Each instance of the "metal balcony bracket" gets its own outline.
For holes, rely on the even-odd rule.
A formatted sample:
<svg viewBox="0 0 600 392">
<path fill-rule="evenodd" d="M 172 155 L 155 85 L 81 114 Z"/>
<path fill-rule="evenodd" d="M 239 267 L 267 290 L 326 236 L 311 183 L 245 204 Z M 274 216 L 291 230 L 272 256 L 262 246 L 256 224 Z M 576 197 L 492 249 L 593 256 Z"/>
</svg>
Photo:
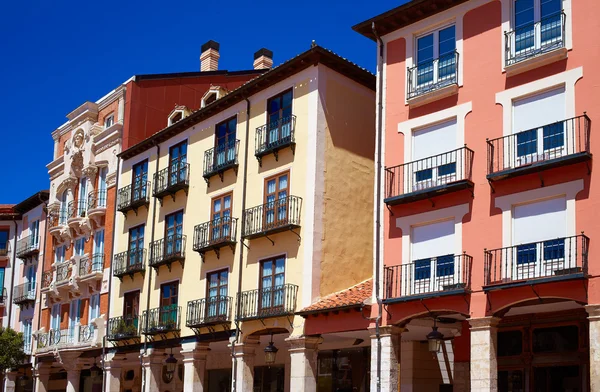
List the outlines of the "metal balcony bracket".
<svg viewBox="0 0 600 392">
<path fill-rule="evenodd" d="M 171 195 L 173 202 L 175 202 L 176 198 L 176 192 L 172 192 Z"/>
<path fill-rule="evenodd" d="M 531 284 L 530 286 L 532 290 L 539 300 L 541 304 L 542 303 L 543 305 L 543 300 L 535 289 L 535 288 L 534 284 Z"/>
<path fill-rule="evenodd" d="M 278 149 L 274 149 L 273 151 L 273 155 L 274 155 L 276 161 L 278 162 Z"/>
<path fill-rule="evenodd" d="M 287 316 L 286 319 L 287 319 L 290 326 L 292 330 L 294 329 L 293 320 L 293 316 Z"/>
<path fill-rule="evenodd" d="M 273 247 L 275 245 L 274 241 L 270 238 L 269 237 L 268 235 L 265 235 L 265 238 L 269 240 L 272 244 Z"/>
<path fill-rule="evenodd" d="M 394 216 L 393 210 L 391 208 L 387 203 L 386 206 L 386 207 L 391 215 L 392 216 Z"/>
<path fill-rule="evenodd" d="M 159 201 L 161 208 L 163 205 L 163 197 L 158 197 L 158 201 Z M 136 214 L 137 216 L 137 213 Z"/>
<path fill-rule="evenodd" d="M 208 177 L 204 177 L 205 181 L 207 185 L 207 187 L 210 187 L 210 178 Z"/>
<path fill-rule="evenodd" d="M 290 145 L 293 155 L 295 155 L 295 149 L 296 145 L 295 143 L 291 143 Z"/>
<path fill-rule="evenodd" d="M 241 242 L 244 247 L 249 250 L 250 249 L 249 245 L 246 244 L 243 238 Z"/>
<path fill-rule="evenodd" d="M 262 156 L 258 156 L 255 158 L 257 158 L 259 165 L 259 167 L 262 167 Z"/>
<path fill-rule="evenodd" d="M 259 318 L 259 320 L 262 324 L 265 328 L 266 326 L 266 325 L 263 319 L 261 318 Z"/>
<path fill-rule="evenodd" d="M 491 293 L 488 292 L 486 295 L 487 303 L 488 307 L 487 311 L 490 312 L 492 309 L 491 297 Z"/>
<path fill-rule="evenodd" d="M 198 336 L 200 335 L 200 328 L 196 327 L 190 327 L 191 330 L 192 328 L 193 333 Z"/>
<path fill-rule="evenodd" d="M 223 170 L 219 170 L 218 173 L 219 177 L 222 183 L 224 180 L 224 172 Z"/>
<path fill-rule="evenodd" d="M 475 198 L 474 191 L 474 187 L 472 187 L 470 188 L 470 192 L 471 194 L 473 199 Z"/>
<path fill-rule="evenodd" d="M 542 174 L 542 172 L 540 171 L 538 171 L 538 175 L 540 180 L 541 186 L 542 187 L 544 187 L 545 186 L 544 181 Z"/>
<path fill-rule="evenodd" d="M 488 179 L 488 183 L 491 189 L 491 192 L 494 193 L 495 193 L 495 187 L 494 189 L 492 180 Z"/>
<path fill-rule="evenodd" d="M 422 297 L 420 300 L 421 305 L 424 306 L 424 307 L 430 315 L 432 317 L 434 317 L 434 315 L 424 302 Z"/>
<path fill-rule="evenodd" d="M 586 166 L 588 171 L 588 175 L 591 175 L 591 168 L 589 162 L 589 160 L 588 160 L 584 163 L 586 163 Z"/>
<path fill-rule="evenodd" d="M 470 303 L 467 299 L 467 293 L 466 289 L 463 293 L 463 300 L 464 300 L 466 304 L 468 309 L 470 309 Z"/>
<path fill-rule="evenodd" d="M 586 280 L 584 279 L 582 280 L 581 281 L 583 285 L 583 288 L 585 292 L 585 297 L 587 301 L 588 299 L 588 289 L 586 285 Z"/>
<path fill-rule="evenodd" d="M 184 267 L 185 259 L 182 257 L 179 261 L 180 264 L 183 270 Z"/>
<path fill-rule="evenodd" d="M 433 197 L 432 199 L 431 197 L 427 199 L 430 201 L 432 208 L 435 207 L 435 202 L 434 204 Z"/>
<path fill-rule="evenodd" d="M 217 257 L 217 259 L 220 259 L 220 250 L 219 248 L 215 248 L 214 251 Z"/>
<path fill-rule="evenodd" d="M 201 257 L 203 264 L 205 261 L 205 252 L 201 251 L 199 251 L 199 253 Z"/>
<path fill-rule="evenodd" d="M 298 242 L 300 245 L 301 239 L 301 238 L 300 234 L 296 232 L 291 228 L 290 227 L 290 232 L 294 233 L 298 238 Z"/>
</svg>

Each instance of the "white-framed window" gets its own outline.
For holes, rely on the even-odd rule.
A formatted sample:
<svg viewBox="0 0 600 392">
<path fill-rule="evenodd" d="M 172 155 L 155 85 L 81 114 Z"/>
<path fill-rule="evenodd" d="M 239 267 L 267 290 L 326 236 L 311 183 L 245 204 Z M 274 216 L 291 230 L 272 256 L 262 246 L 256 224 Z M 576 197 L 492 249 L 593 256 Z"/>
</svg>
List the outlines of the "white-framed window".
<svg viewBox="0 0 600 392">
<path fill-rule="evenodd" d="M 430 89 L 441 88 L 447 84 L 456 83 L 457 69 L 456 42 L 456 26 L 452 24 L 416 37 L 415 42 L 414 64 L 410 74 L 409 87 L 416 91 L 426 92 L 422 89 Z"/>
<path fill-rule="evenodd" d="M 88 326 L 95 319 L 99 317 L 100 317 L 100 294 L 95 294 L 90 297 L 89 304 L 89 309 Z"/>
<path fill-rule="evenodd" d="M 74 330 L 75 326 L 80 323 L 81 311 L 81 301 L 80 299 L 76 299 L 72 301 L 71 301 L 70 305 L 69 318 L 69 333 L 71 334 Z"/>
<path fill-rule="evenodd" d="M 22 321 L 22 329 L 24 344 L 24 352 L 27 354 L 31 354 L 32 336 L 32 319 L 27 319 Z"/>
<path fill-rule="evenodd" d="M 55 259 L 54 261 L 56 264 L 64 262 L 65 260 L 66 246 L 64 245 L 60 245 L 55 248 Z"/>
<path fill-rule="evenodd" d="M 56 330 L 60 329 L 61 315 L 61 305 L 59 302 L 58 304 L 54 304 L 52 307 L 51 314 L 51 329 Z"/>
<path fill-rule="evenodd" d="M 548 45 L 559 41 L 562 43 L 563 39 L 562 0 L 513 0 L 512 7 L 512 18 L 511 22 L 514 30 L 513 35 L 509 38 L 513 40 L 514 53 L 511 54 L 518 56 L 523 53 L 539 50 Z"/>
<path fill-rule="evenodd" d="M 29 265 L 26 269 L 26 277 L 28 284 L 29 282 L 28 288 L 30 293 L 35 293 L 37 276 L 36 275 L 36 266 L 34 265 Z"/>
<path fill-rule="evenodd" d="M 66 224 L 67 217 L 68 211 L 68 192 L 66 189 L 60 196 L 59 201 L 60 205 L 59 210 L 59 224 L 62 225 Z"/>
<path fill-rule="evenodd" d="M 184 118 L 184 111 L 182 110 L 176 110 L 169 116 L 168 120 L 168 124 L 169 126 L 174 124 Z"/>
<path fill-rule="evenodd" d="M 114 126 L 114 113 L 112 113 L 105 117 L 104 122 L 104 127 L 105 129 L 110 128 L 113 124 Z"/>
<path fill-rule="evenodd" d="M 104 236 L 105 232 L 104 229 L 100 229 L 95 232 L 94 237 L 94 249 L 93 254 L 96 255 L 102 255 L 104 252 Z"/>
<path fill-rule="evenodd" d="M 99 169 L 98 188 L 98 196 L 97 207 L 106 207 L 107 189 L 107 184 L 106 179 L 108 171 L 108 167 L 104 166 Z"/>
<path fill-rule="evenodd" d="M 78 214 L 80 216 L 84 216 L 86 211 L 87 211 L 88 187 L 88 181 L 87 177 L 83 177 L 80 179 L 79 188 L 79 199 L 77 204 Z"/>
<path fill-rule="evenodd" d="M 75 240 L 75 244 L 74 251 L 75 255 L 79 256 L 83 256 L 84 255 L 85 239 L 84 237 L 81 237 Z"/>
<path fill-rule="evenodd" d="M 39 220 L 35 220 L 30 223 L 29 227 L 30 233 L 29 232 L 31 244 L 34 248 L 38 248 L 39 246 L 40 237 L 39 228 L 40 222 Z"/>
</svg>

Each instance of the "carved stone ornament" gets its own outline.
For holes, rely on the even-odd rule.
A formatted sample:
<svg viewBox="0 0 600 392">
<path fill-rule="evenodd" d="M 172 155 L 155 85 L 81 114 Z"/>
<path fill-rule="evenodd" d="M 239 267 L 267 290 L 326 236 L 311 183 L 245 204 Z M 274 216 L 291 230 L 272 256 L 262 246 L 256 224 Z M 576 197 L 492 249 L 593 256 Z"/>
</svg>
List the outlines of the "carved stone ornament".
<svg viewBox="0 0 600 392">
<path fill-rule="evenodd" d="M 63 180 L 58 189 L 58 191 L 63 191 L 69 189 L 73 191 L 76 187 L 78 183 L 78 181 L 76 177 L 71 177 L 71 176 Z"/>
<path fill-rule="evenodd" d="M 82 172 L 83 166 L 83 155 L 82 151 L 77 151 L 72 155 L 71 162 L 71 173 L 76 176 L 80 177 Z"/>
<path fill-rule="evenodd" d="M 94 178 L 95 178 L 98 171 L 98 169 L 96 166 L 89 164 L 91 165 L 89 165 L 82 169 L 82 175 L 87 178 L 91 180 L 93 183 Z"/>
<path fill-rule="evenodd" d="M 83 148 L 85 135 L 82 129 L 78 129 L 75 133 L 73 137 L 73 148 L 77 150 L 81 150 Z"/>
</svg>

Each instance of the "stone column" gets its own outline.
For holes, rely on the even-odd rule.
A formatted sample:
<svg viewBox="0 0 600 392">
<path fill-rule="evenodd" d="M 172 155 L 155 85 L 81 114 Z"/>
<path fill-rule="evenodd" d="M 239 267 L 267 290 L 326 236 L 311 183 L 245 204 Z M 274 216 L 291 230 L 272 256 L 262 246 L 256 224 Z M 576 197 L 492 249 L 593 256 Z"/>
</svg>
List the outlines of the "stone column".
<svg viewBox="0 0 600 392">
<path fill-rule="evenodd" d="M 471 367 L 470 371 L 471 387 L 471 392 L 497 392 L 497 338 L 497 325 L 500 319 L 495 317 L 482 317 L 484 318 L 470 319 L 468 320 L 471 326 L 471 340 L 470 359 Z"/>
<path fill-rule="evenodd" d="M 162 351 L 150 348 L 142 359 L 142 373 L 143 379 L 142 381 L 145 385 L 145 392 L 160 392 L 162 373 L 162 368 L 165 360 Z"/>
<path fill-rule="evenodd" d="M 291 360 L 290 375 L 290 392 L 316 392 L 317 388 L 317 361 L 318 345 L 321 340 L 321 336 L 303 336 L 299 337 L 291 337 L 286 340 L 290 347 L 289 351 Z"/>
<path fill-rule="evenodd" d="M 259 340 L 249 338 L 243 343 L 234 344 L 234 366 L 236 367 L 234 376 L 235 378 L 235 385 L 233 385 L 232 391 L 237 392 L 253 392 L 253 383 L 255 355 L 256 348 L 259 346 Z"/>
<path fill-rule="evenodd" d="M 588 313 L 589 327 L 589 349 L 590 361 L 589 365 L 590 373 L 589 375 L 590 379 L 590 391 L 600 391 L 600 341 L 598 338 L 600 335 L 600 305 L 595 304 L 593 305 L 586 305 L 585 308 Z"/>
<path fill-rule="evenodd" d="M 183 392 L 202 392 L 206 391 L 208 386 L 205 385 L 206 363 L 209 350 L 209 344 L 207 343 L 192 342 L 182 344 L 182 350 L 184 369 L 184 383 Z"/>
<path fill-rule="evenodd" d="M 49 387 L 49 379 L 51 371 L 51 365 L 47 363 L 38 363 L 36 371 L 35 390 L 37 392 L 47 392 Z"/>
<path fill-rule="evenodd" d="M 122 368 L 122 364 L 124 360 L 124 355 L 107 354 L 107 357 L 104 362 L 104 372 L 103 376 L 105 377 L 105 392 L 120 392 L 121 387 L 120 382 Z"/>
<path fill-rule="evenodd" d="M 66 392 L 79 392 L 80 382 L 80 374 L 81 370 L 79 366 L 75 365 L 71 365 L 69 366 L 65 366 L 67 373 L 67 385 Z"/>
<path fill-rule="evenodd" d="M 400 335 L 406 329 L 393 326 L 382 326 L 380 329 L 381 355 L 381 377 L 379 381 L 381 387 L 380 392 L 395 392 L 399 390 L 400 380 Z M 378 343 L 375 328 L 370 328 L 371 338 L 371 382 L 370 391 L 377 391 L 377 373 L 378 363 L 377 359 Z"/>
<path fill-rule="evenodd" d="M 10 371 L 12 372 L 7 372 L 5 375 L 5 392 L 15 392 L 16 390 L 16 384 L 18 376 L 18 373 L 14 371 Z"/>
</svg>

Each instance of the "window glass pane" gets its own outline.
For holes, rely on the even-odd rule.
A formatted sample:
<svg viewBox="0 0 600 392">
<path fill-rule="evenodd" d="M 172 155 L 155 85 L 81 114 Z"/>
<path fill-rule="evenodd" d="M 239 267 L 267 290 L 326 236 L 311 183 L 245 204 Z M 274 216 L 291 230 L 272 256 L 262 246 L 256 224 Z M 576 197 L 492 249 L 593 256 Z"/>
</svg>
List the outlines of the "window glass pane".
<svg viewBox="0 0 600 392">
<path fill-rule="evenodd" d="M 432 169 L 424 169 L 426 170 L 422 170 L 415 172 L 415 180 L 418 182 L 424 181 L 432 179 L 433 173 Z"/>
<path fill-rule="evenodd" d="M 498 357 L 513 356 L 520 355 L 522 352 L 522 332 L 517 330 L 513 331 L 498 332 Z"/>
<path fill-rule="evenodd" d="M 284 176 L 279 177 L 279 189 L 282 190 L 287 188 L 288 186 L 288 179 L 287 175 L 282 175 Z"/>
<path fill-rule="evenodd" d="M 554 240 L 546 241 L 543 243 L 544 253 L 544 260 L 546 261 L 555 260 L 559 260 L 564 259 L 565 255 L 565 239 L 556 239 Z"/>
<path fill-rule="evenodd" d="M 541 0 L 541 18 L 544 19 L 550 16 L 552 16 L 560 13 L 562 9 L 562 7 L 561 0 Z"/>
<path fill-rule="evenodd" d="M 423 259 L 421 260 L 417 260 L 414 262 L 415 270 L 415 280 L 424 279 L 429 279 L 431 275 L 431 259 Z"/>
<path fill-rule="evenodd" d="M 564 123 L 562 122 L 557 123 L 551 124 L 543 127 L 543 148 L 546 152 L 546 150 L 556 149 L 564 146 Z"/>
<path fill-rule="evenodd" d="M 517 134 L 517 155 L 520 157 L 537 153 L 537 129 L 521 132 Z"/>
<path fill-rule="evenodd" d="M 270 276 L 273 274 L 272 267 L 272 263 L 271 261 L 267 261 L 263 263 L 263 272 L 262 276 L 264 277 L 266 276 Z"/>
<path fill-rule="evenodd" d="M 534 22 L 534 0 L 515 0 L 514 8 L 515 10 L 515 27 L 519 28 Z"/>
<path fill-rule="evenodd" d="M 438 277 L 445 276 L 454 275 L 454 255 L 445 255 L 437 257 L 437 266 L 436 273 Z"/>
<path fill-rule="evenodd" d="M 537 261 L 537 253 L 536 251 L 537 247 L 535 243 L 529 244 L 521 245 L 517 246 L 517 264 L 521 264 L 534 263 Z"/>
<path fill-rule="evenodd" d="M 565 326 L 546 328 L 538 328 L 533 331 L 532 347 L 534 353 L 561 352 L 568 352 L 577 351 L 578 347 L 579 335 L 578 327 L 573 325 L 571 326 Z"/>
<path fill-rule="evenodd" d="M 451 26 L 439 31 L 439 56 L 440 58 L 444 55 L 455 51 L 456 44 L 455 35 L 455 26 Z"/>
<path fill-rule="evenodd" d="M 267 184 L 267 193 L 269 193 L 270 194 L 275 192 L 276 186 L 276 182 L 274 178 L 273 180 L 269 180 Z"/>
<path fill-rule="evenodd" d="M 417 39 L 417 63 L 420 64 L 424 62 L 431 61 L 434 57 L 433 38 L 433 34 L 430 34 Z"/>
</svg>

